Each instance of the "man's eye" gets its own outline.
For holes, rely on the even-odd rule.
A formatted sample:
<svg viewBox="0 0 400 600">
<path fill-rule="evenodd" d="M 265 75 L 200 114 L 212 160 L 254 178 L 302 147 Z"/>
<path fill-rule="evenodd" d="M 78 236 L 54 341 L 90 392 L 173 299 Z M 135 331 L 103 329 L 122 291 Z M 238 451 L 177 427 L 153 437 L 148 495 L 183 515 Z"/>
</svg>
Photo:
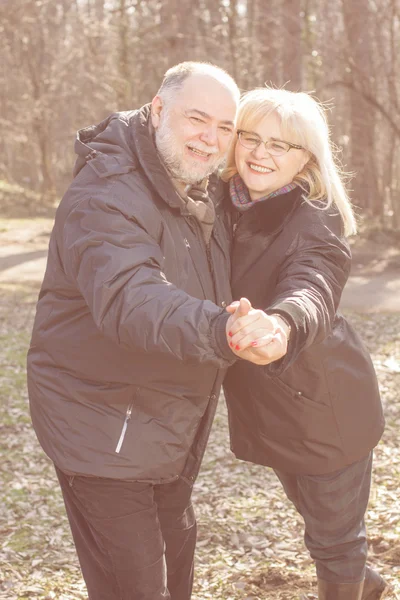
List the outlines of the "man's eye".
<svg viewBox="0 0 400 600">
<path fill-rule="evenodd" d="M 193 117 L 189 117 L 192 123 L 197 124 L 205 123 L 203 122 L 205 121 L 197 117 L 191 116 Z"/>
<path fill-rule="evenodd" d="M 221 126 L 220 128 L 224 133 L 231 134 L 233 130 L 229 127 L 227 127 Z"/>
</svg>

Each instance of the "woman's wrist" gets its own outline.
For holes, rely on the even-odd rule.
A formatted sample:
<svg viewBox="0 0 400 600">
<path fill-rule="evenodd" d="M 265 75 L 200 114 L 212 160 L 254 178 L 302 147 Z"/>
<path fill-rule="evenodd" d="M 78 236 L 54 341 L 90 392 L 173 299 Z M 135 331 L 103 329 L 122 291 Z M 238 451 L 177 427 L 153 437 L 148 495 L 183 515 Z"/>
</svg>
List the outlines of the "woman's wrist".
<svg viewBox="0 0 400 600">
<path fill-rule="evenodd" d="M 289 342 L 291 330 L 291 326 L 287 319 L 281 315 L 277 313 L 274 313 L 270 315 L 271 317 L 275 318 L 278 323 L 278 324 L 284 332 L 286 336 L 288 342 Z"/>
</svg>

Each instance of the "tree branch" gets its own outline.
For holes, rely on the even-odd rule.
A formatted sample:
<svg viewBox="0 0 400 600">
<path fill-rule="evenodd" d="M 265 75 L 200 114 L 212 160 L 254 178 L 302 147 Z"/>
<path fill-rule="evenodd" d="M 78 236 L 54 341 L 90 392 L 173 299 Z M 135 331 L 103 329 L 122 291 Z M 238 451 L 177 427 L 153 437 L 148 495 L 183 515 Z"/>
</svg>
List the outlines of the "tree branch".
<svg viewBox="0 0 400 600">
<path fill-rule="evenodd" d="M 351 83 L 343 80 L 336 80 L 338 81 L 328 82 L 324 87 L 328 88 L 342 86 L 340 87 L 345 87 L 351 90 L 362 97 L 362 98 L 376 109 L 387 121 L 390 125 L 393 130 L 396 137 L 400 139 L 400 127 L 394 120 L 387 110 L 371 95 L 367 92 L 361 90 Z"/>
</svg>

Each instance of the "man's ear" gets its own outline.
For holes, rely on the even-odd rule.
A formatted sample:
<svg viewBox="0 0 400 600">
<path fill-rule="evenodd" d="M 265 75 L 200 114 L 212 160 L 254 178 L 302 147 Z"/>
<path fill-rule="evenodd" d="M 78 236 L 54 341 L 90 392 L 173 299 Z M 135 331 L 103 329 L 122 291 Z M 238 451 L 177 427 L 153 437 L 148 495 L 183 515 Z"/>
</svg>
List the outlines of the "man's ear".
<svg viewBox="0 0 400 600">
<path fill-rule="evenodd" d="M 159 127 L 160 122 L 160 118 L 163 107 L 163 102 L 160 96 L 155 96 L 152 101 L 151 106 L 151 119 L 153 127 L 156 129 Z"/>
</svg>

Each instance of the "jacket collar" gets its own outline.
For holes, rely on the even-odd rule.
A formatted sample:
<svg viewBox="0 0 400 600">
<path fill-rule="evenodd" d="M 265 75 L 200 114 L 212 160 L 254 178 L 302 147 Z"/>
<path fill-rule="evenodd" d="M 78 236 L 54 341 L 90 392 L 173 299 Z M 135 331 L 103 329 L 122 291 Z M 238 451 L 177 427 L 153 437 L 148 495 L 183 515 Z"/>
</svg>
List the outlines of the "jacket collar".
<svg viewBox="0 0 400 600">
<path fill-rule="evenodd" d="M 181 208 L 182 201 L 158 155 L 149 123 L 151 105 L 147 104 L 138 110 L 114 113 L 98 124 L 79 130 L 76 138 L 74 150 L 78 156 L 73 173 L 75 177 L 86 163 L 102 178 L 130 172 L 140 167 L 161 198 L 173 208 Z"/>
<path fill-rule="evenodd" d="M 86 163 L 96 172 L 99 177 L 104 178 L 115 175 L 129 172 L 137 168 L 137 160 L 130 150 L 127 137 L 130 117 L 135 111 L 127 112 L 113 113 L 97 125 L 93 125 L 80 130 L 77 133 L 74 148 L 77 157 L 73 171 L 75 177 Z"/>
<path fill-rule="evenodd" d="M 182 201 L 167 171 L 161 161 L 157 151 L 152 133 L 152 128 L 149 127 L 151 105 L 147 104 L 137 111 L 133 117 L 130 129 L 130 145 L 138 160 L 143 171 L 161 198 L 172 208 L 181 209 L 183 206 Z"/>
<path fill-rule="evenodd" d="M 285 194 L 273 197 L 263 202 L 257 203 L 240 217 L 241 226 L 255 233 L 261 231 L 268 234 L 278 233 L 285 225 L 300 204 L 304 201 L 302 197 L 303 192 L 298 186 L 295 189 Z"/>
<path fill-rule="evenodd" d="M 114 113 L 98 124 L 79 130 L 75 142 L 75 151 L 78 156 L 73 173 L 75 177 L 86 163 L 95 171 L 100 178 L 104 178 L 129 172 L 140 168 L 160 197 L 171 207 L 186 212 L 185 205 L 159 156 L 154 142 L 153 129 L 150 124 L 151 104 L 146 104 L 139 110 Z M 206 184 L 208 180 L 203 180 L 202 185 L 206 190 Z M 214 175 L 210 179 L 214 180 Z"/>
</svg>

